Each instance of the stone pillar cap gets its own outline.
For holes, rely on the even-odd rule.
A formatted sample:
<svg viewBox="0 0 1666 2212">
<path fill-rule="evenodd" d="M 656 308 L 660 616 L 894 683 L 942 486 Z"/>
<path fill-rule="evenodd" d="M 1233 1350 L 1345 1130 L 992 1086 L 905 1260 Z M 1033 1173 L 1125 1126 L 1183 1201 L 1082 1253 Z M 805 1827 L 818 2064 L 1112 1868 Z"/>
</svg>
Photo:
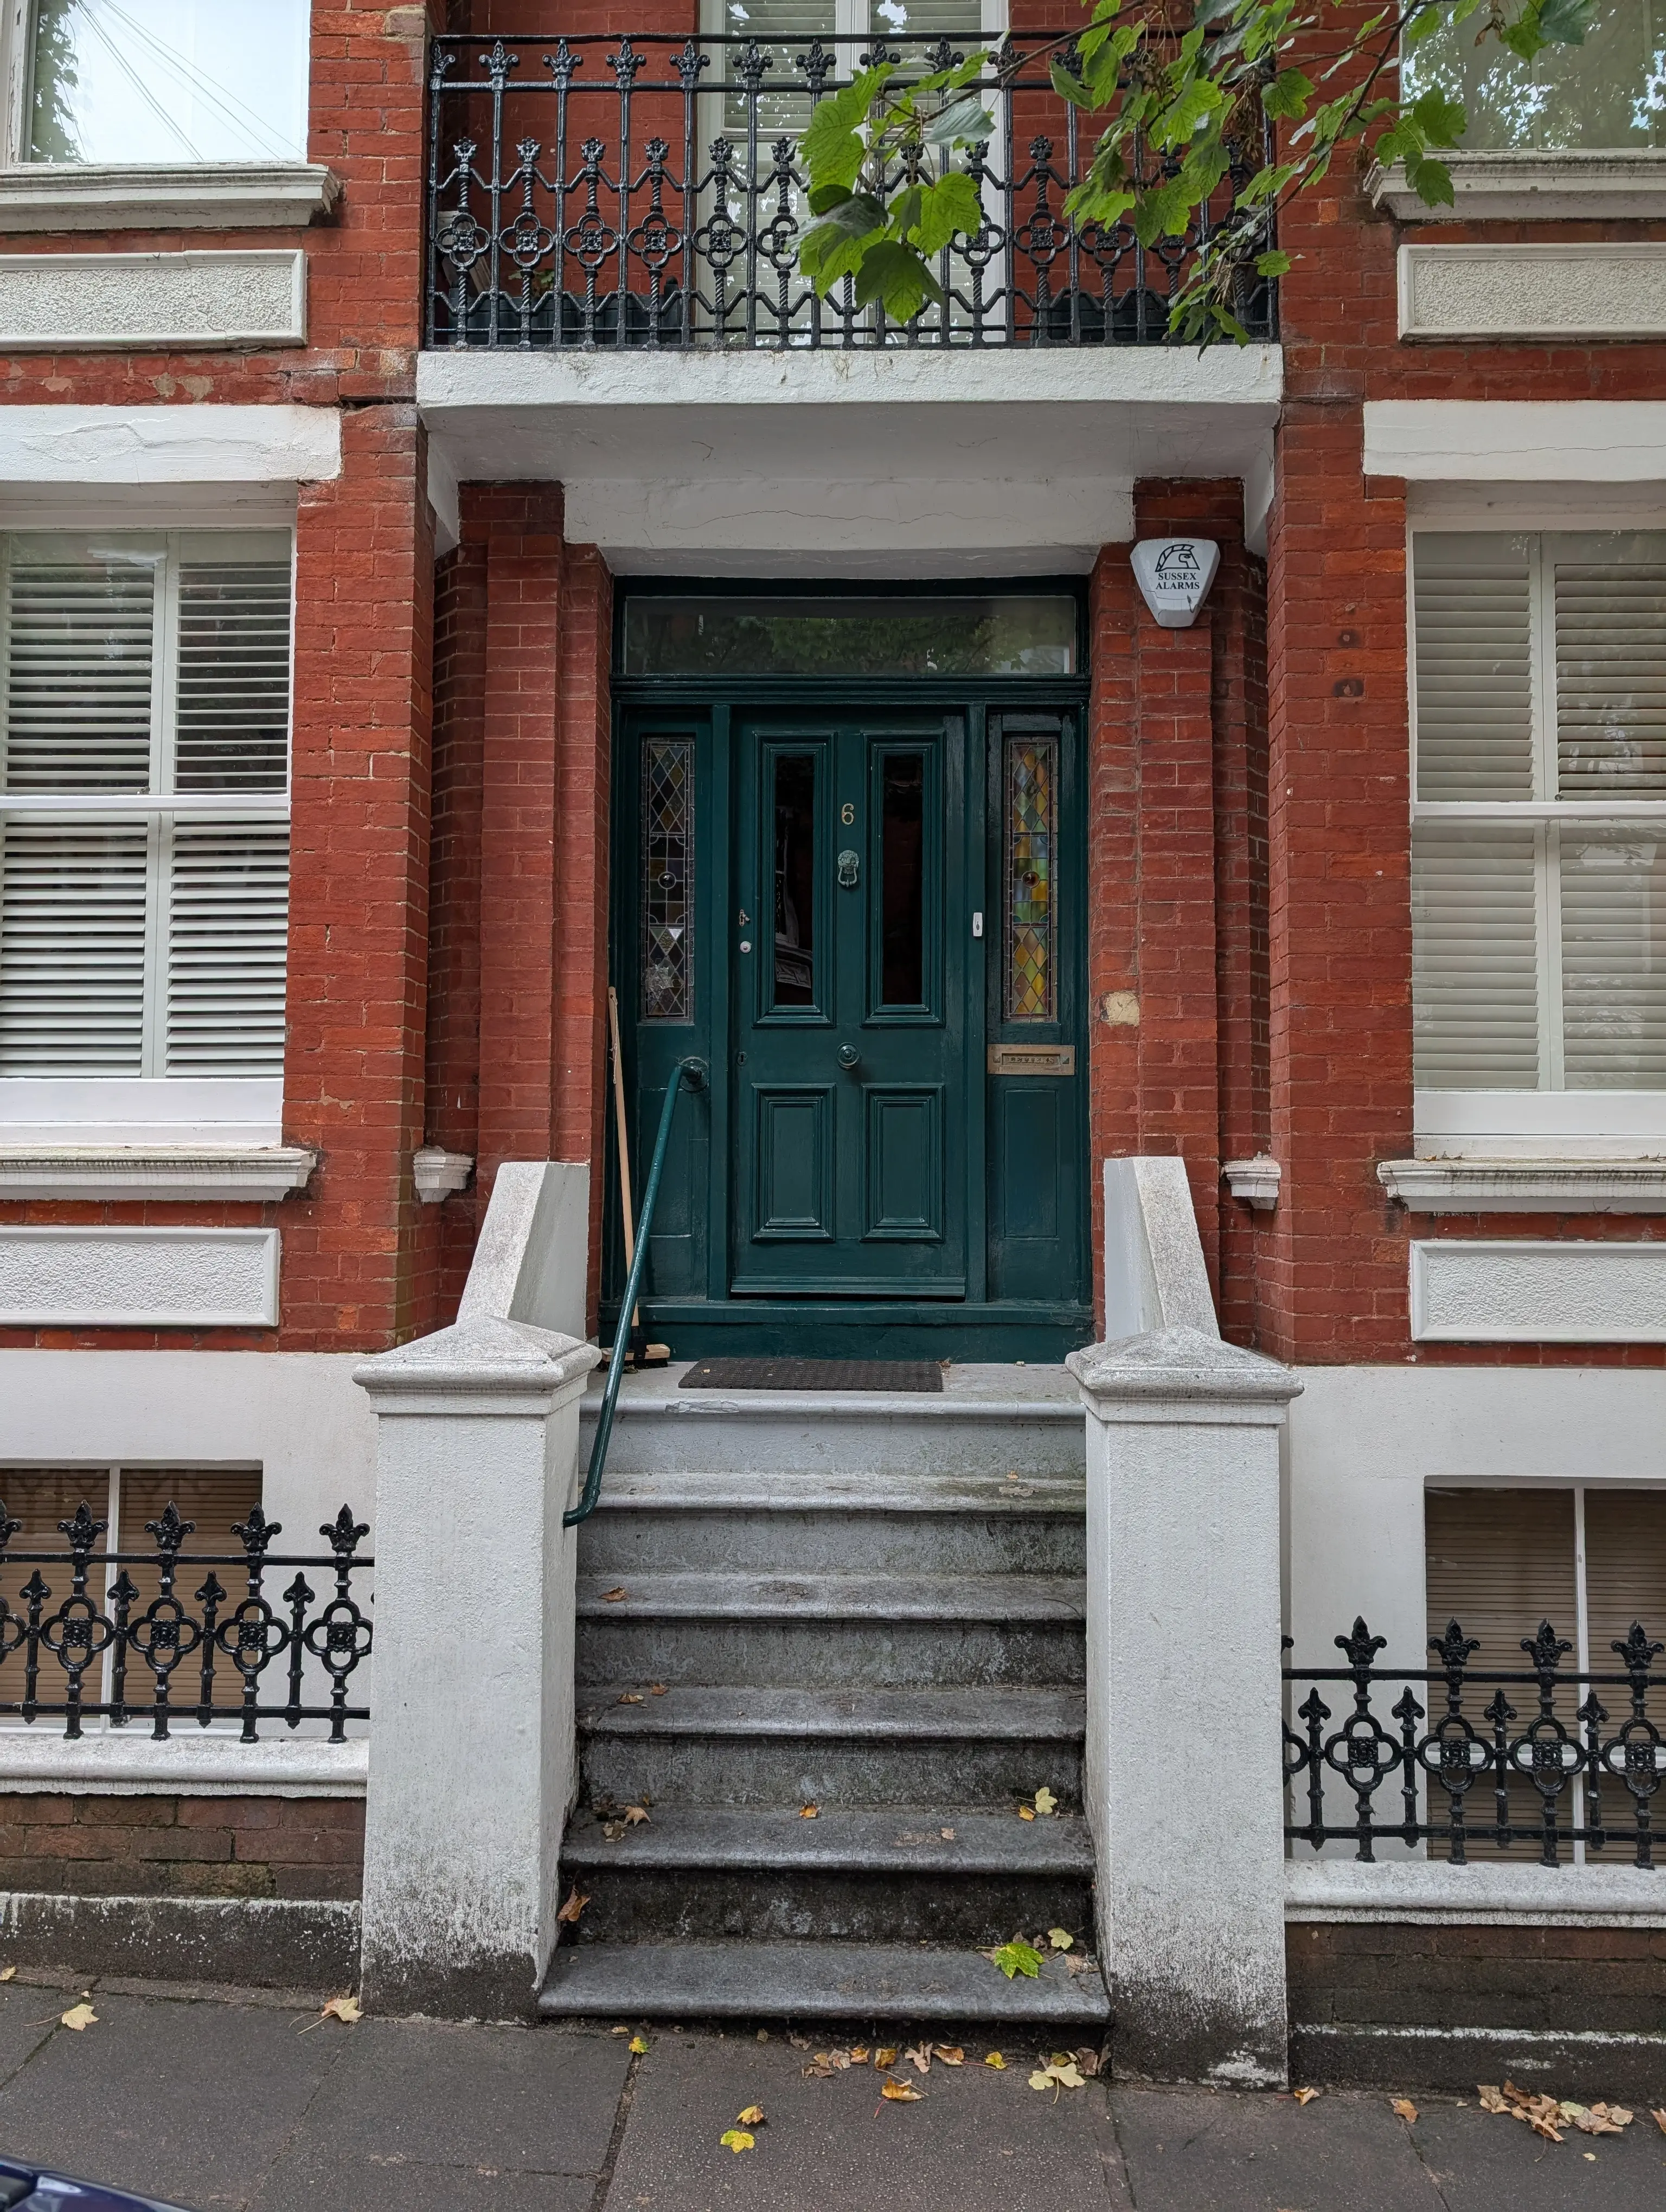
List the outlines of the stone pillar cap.
<svg viewBox="0 0 1666 2212">
<path fill-rule="evenodd" d="M 583 1378 L 604 1357 L 597 1346 L 535 1325 L 491 1317 L 471 1318 L 376 1355 L 355 1369 L 354 1380 L 372 1395 L 457 1393 L 518 1395 L 549 1394 Z"/>
<path fill-rule="evenodd" d="M 1091 1346 L 1069 1355 L 1065 1363 L 1085 1399 L 1204 1401 L 1283 1405 L 1302 1392 L 1303 1386 L 1292 1369 L 1190 1327 L 1177 1327 Z"/>
</svg>

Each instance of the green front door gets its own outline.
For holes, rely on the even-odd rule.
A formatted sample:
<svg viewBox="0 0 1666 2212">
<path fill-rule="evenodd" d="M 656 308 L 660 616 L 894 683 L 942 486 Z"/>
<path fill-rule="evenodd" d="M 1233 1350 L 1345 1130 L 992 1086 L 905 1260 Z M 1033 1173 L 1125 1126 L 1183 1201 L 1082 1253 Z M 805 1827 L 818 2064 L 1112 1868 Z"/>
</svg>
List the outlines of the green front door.
<svg viewBox="0 0 1666 2212">
<path fill-rule="evenodd" d="M 956 713 L 867 710 L 856 714 L 766 714 L 739 720 L 734 755 L 733 897 L 727 930 L 733 1048 L 729 1110 L 733 1163 L 730 1295 L 739 1297 L 964 1299 L 967 1294 L 967 1101 L 970 1066 L 982 1048 L 982 1011 L 969 1005 L 967 949 L 975 924 L 965 890 L 965 716 Z"/>
</svg>

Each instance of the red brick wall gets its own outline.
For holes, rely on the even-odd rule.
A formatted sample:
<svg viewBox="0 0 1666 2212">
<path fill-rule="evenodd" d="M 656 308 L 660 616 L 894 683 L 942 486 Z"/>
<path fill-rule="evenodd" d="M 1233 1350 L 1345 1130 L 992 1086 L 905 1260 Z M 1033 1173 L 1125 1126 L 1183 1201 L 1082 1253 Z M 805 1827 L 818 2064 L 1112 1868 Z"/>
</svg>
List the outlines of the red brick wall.
<svg viewBox="0 0 1666 2212">
<path fill-rule="evenodd" d="M 84 1895 L 323 1899 L 357 1898 L 362 1890 L 364 1814 L 362 1799 L 5 1793 L 0 1799 L 0 1889 Z"/>
</svg>

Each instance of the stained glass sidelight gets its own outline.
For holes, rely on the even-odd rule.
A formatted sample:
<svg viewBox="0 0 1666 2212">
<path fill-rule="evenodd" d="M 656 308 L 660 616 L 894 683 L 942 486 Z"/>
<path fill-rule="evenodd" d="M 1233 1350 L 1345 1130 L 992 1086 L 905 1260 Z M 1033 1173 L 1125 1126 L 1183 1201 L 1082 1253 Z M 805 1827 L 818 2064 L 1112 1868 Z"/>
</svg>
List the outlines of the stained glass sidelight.
<svg viewBox="0 0 1666 2212">
<path fill-rule="evenodd" d="M 1057 736 L 1011 732 L 1005 743 L 1005 1018 L 1009 1021 L 1054 1021 L 1057 1018 L 1055 884 L 1059 741 Z"/>
<path fill-rule="evenodd" d="M 690 738 L 648 738 L 643 740 L 641 775 L 641 1017 L 646 1019 L 687 1021 L 693 1014 L 692 939 L 693 930 L 693 744 Z"/>
</svg>

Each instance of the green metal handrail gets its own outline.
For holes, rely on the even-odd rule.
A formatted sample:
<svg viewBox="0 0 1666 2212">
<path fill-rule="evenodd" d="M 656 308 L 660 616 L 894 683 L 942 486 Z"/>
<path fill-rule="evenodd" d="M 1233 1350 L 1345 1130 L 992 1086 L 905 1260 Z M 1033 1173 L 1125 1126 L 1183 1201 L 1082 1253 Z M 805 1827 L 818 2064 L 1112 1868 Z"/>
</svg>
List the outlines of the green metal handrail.
<svg viewBox="0 0 1666 2212">
<path fill-rule="evenodd" d="M 609 1369 L 583 1492 L 578 1504 L 563 1515 L 563 1527 L 572 1527 L 586 1520 L 596 1505 L 614 1420 L 625 1357 L 629 1346 L 630 1316 L 635 1312 L 675 1107 L 684 1085 L 695 1091 L 703 1089 L 708 1071 L 705 1061 L 693 1055 L 678 1062 L 666 1091 L 636 1231 L 635 1245 L 615 1331 Z"/>
</svg>

